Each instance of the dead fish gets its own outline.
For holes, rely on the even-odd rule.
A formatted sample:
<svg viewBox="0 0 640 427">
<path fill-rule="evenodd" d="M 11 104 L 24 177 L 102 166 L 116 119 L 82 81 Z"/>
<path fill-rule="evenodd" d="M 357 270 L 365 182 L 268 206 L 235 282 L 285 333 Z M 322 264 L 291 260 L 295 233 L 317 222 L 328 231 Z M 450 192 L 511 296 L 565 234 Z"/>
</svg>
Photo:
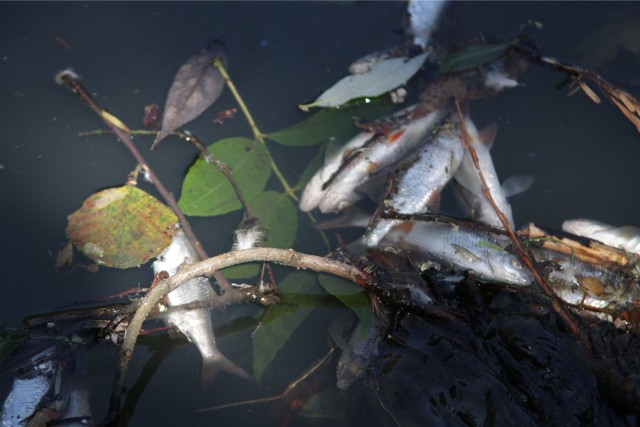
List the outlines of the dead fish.
<svg viewBox="0 0 640 427">
<path fill-rule="evenodd" d="M 322 200 L 326 192 L 323 188 L 324 185 L 338 170 L 343 161 L 351 155 L 355 151 L 359 149 L 376 134 L 371 131 L 367 132 L 362 132 L 353 138 L 343 147 L 337 147 L 331 143 L 326 148 L 324 165 L 318 170 L 307 184 L 301 195 L 299 205 L 300 210 L 307 212 L 312 210 L 318 206 Z"/>
<path fill-rule="evenodd" d="M 54 387 L 59 371 L 61 361 L 57 353 L 56 345 L 51 345 L 30 358 L 20 370 L 21 374 L 14 378 L 10 392 L 3 404 L 0 425 L 5 426 L 26 426 L 34 416 L 38 413 L 40 409 L 49 406 L 49 402 L 46 402 L 48 396 L 53 400 L 55 396 Z"/>
<path fill-rule="evenodd" d="M 358 227 L 365 228 L 368 226 L 371 219 L 371 213 L 367 212 L 356 205 L 353 206 L 348 208 L 336 216 L 316 223 L 312 224 L 314 228 L 321 230 L 327 230 L 346 227 Z"/>
<path fill-rule="evenodd" d="M 426 142 L 434 126 L 438 124 L 445 114 L 443 110 L 431 110 L 423 104 L 417 104 L 400 111 L 384 122 L 390 124 L 390 128 L 381 131 L 377 129 L 375 135 L 360 149 L 349 157 L 337 170 L 327 183 L 323 185 L 325 191 L 318 206 L 321 212 L 328 213 L 341 211 L 361 199 L 362 195 L 356 190 L 394 165 L 421 144 Z"/>
<path fill-rule="evenodd" d="M 437 211 L 440 193 L 456 172 L 460 164 L 464 154 L 460 133 L 458 129 L 451 128 L 441 130 L 432 140 L 420 149 L 403 165 L 399 169 L 397 180 L 390 196 L 383 202 L 385 208 L 400 214 L 411 214 L 433 212 Z M 370 247 L 375 247 L 389 230 L 401 221 L 386 219 L 378 219 L 367 232 L 363 239 L 364 243 Z"/>
<path fill-rule="evenodd" d="M 217 347 L 213 329 L 210 311 L 204 308 L 172 311 L 167 316 L 166 323 L 175 327 L 188 338 L 188 340 L 196 345 L 202 356 L 203 361 L 201 377 L 204 389 L 210 387 L 218 373 L 222 371 L 247 379 L 251 379 L 250 375 L 243 369 L 239 367 L 222 354 Z M 155 274 L 165 270 L 172 277 L 183 263 L 190 264 L 200 261 L 199 257 L 183 231 L 179 230 L 174 237 L 172 242 L 156 259 L 153 265 Z M 196 302 L 207 302 L 213 295 L 213 290 L 209 281 L 206 277 L 197 277 L 186 282 L 167 295 L 167 300 L 170 306 L 179 306 Z"/>
<path fill-rule="evenodd" d="M 640 289 L 637 285 L 637 279 L 629 276 L 619 271 L 602 268 L 596 265 L 582 261 L 571 255 L 540 248 L 533 248 L 532 252 L 537 262 L 548 261 L 557 267 L 546 274 L 547 281 L 558 297 L 567 303 L 577 308 L 580 314 L 590 314 L 604 320 L 612 321 L 611 312 L 617 307 L 624 307 L 630 304 L 635 304 L 640 298 Z"/>
<path fill-rule="evenodd" d="M 607 245 L 621 249 L 636 254 L 640 254 L 640 228 L 632 226 L 622 226 L 618 227 L 599 222 L 594 220 L 585 219 L 565 220 L 562 225 L 562 230 L 567 232 L 599 241 Z"/>
<path fill-rule="evenodd" d="M 347 390 L 353 382 L 362 377 L 370 366 L 372 357 L 376 354 L 376 346 L 380 339 L 381 329 L 381 324 L 379 319 L 374 315 L 370 327 L 363 333 L 361 329 L 361 322 L 358 322 L 350 338 L 346 348 L 342 352 L 338 362 L 336 371 L 337 381 L 336 385 L 341 390 Z"/>
<path fill-rule="evenodd" d="M 493 232 L 488 229 L 480 229 L 437 221 L 403 221 L 391 228 L 378 246 L 382 249 L 389 245 L 406 250 L 414 261 L 434 261 L 442 265 L 451 267 L 455 271 L 460 272 L 471 271 L 479 281 L 496 282 L 521 286 L 529 285 L 533 278 L 530 271 L 524 267 L 519 258 L 505 249 L 510 243 L 509 238 L 498 231 Z"/>
<path fill-rule="evenodd" d="M 425 51 L 432 35 L 437 27 L 439 18 L 446 3 L 446 0 L 434 0 L 430 1 L 416 0 L 411 0 L 408 4 L 407 9 L 406 32 L 413 44 L 419 46 Z"/>
<path fill-rule="evenodd" d="M 511 206 L 507 201 L 507 197 L 500 184 L 490 153 L 490 149 L 496 134 L 496 125 L 491 125 L 480 133 L 474 124 L 468 116 L 465 120 L 465 128 L 470 138 L 471 143 L 476 152 L 480 168 L 492 198 L 500 210 L 506 217 L 512 229 L 514 224 Z M 455 181 L 469 193 L 464 193 L 463 197 L 471 207 L 472 217 L 476 220 L 497 228 L 504 228 L 493 208 L 482 192 L 482 185 L 472 158 L 467 149 L 458 170 L 454 177 Z"/>
</svg>

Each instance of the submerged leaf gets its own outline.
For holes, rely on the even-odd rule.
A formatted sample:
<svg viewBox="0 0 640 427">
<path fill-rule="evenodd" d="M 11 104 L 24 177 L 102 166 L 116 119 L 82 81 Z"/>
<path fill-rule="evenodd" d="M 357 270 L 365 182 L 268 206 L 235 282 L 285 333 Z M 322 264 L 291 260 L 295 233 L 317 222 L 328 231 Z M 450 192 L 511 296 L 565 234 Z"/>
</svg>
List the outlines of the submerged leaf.
<svg viewBox="0 0 640 427">
<path fill-rule="evenodd" d="M 388 115 L 394 108 L 393 104 L 376 101 L 337 109 L 324 109 L 302 122 L 283 130 L 265 135 L 270 139 L 283 145 L 292 146 L 312 146 L 332 138 L 345 141 L 361 130 L 354 127 L 354 117 L 371 120 Z"/>
<path fill-rule="evenodd" d="M 260 221 L 262 225 L 267 229 L 267 237 L 263 246 L 278 248 L 290 248 L 294 241 L 297 233 L 298 223 L 298 218 L 297 209 L 286 194 L 273 191 L 267 191 L 259 194 L 248 202 L 252 212 Z M 224 275 L 230 279 L 255 277 L 258 273 L 260 268 L 258 264 L 249 264 L 236 266 L 223 270 Z"/>
<path fill-rule="evenodd" d="M 329 107 L 340 106 L 353 99 L 364 97 L 374 97 L 382 95 L 406 83 L 420 68 L 428 56 L 428 52 L 409 59 L 405 58 L 395 58 L 382 60 L 374 65 L 371 70 L 365 73 L 347 76 L 325 91 L 320 97 L 310 104 L 298 105 L 304 112 L 313 107 Z"/>
<path fill-rule="evenodd" d="M 263 326 L 257 330 L 253 340 L 254 378 L 259 382 L 266 368 L 293 333 L 312 310 L 316 299 L 312 294 L 317 291 L 317 287 L 314 274 L 307 272 L 295 271 L 287 275 L 277 286 L 283 294 L 283 303 L 275 305 L 266 318 Z"/>
<path fill-rule="evenodd" d="M 343 279 L 331 275 L 321 274 L 318 277 L 318 281 L 323 288 L 330 294 L 334 296 L 338 299 L 346 306 L 353 310 L 358 317 L 361 325 L 361 330 L 365 331 L 369 329 L 372 322 L 372 313 L 369 300 L 363 291 L 352 283 Z"/>
<path fill-rule="evenodd" d="M 192 57 L 178 70 L 168 94 L 163 115 L 162 127 L 153 144 L 152 149 L 156 145 L 170 133 L 199 116 L 204 111 L 215 102 L 220 95 L 224 86 L 224 80 L 218 69 L 213 65 L 213 61 L 216 57 L 220 58 L 226 69 L 227 61 L 227 55 L 225 46 L 219 39 L 210 42 L 207 46 Z"/>
<path fill-rule="evenodd" d="M 486 44 L 476 44 L 465 47 L 444 57 L 440 62 L 439 73 L 442 74 L 472 70 L 487 64 L 501 57 L 506 54 L 514 43 L 510 42 L 498 45 Z"/>
<path fill-rule="evenodd" d="M 87 199 L 79 210 L 68 216 L 67 234 L 76 247 L 88 257 L 98 264 L 118 268 L 128 268 L 141 265 L 159 254 L 169 245 L 176 230 L 177 218 L 173 212 L 154 197 L 134 186 L 126 185 L 121 187 L 104 190 L 94 194 Z"/>
<path fill-rule="evenodd" d="M 200 157 L 189 170 L 183 183 L 179 206 L 185 214 L 195 216 L 215 216 L 241 209 L 241 205 L 233 188 L 223 173 Z M 245 138 L 230 138 L 221 140 L 208 147 L 208 149 L 216 159 L 226 164 L 231 168 L 234 178 L 248 202 L 262 192 L 271 172 L 269 156 L 264 146 L 256 141 Z"/>
<path fill-rule="evenodd" d="M 10 330 L 4 329 L 0 331 L 0 364 L 4 363 L 15 351 L 19 346 L 29 338 L 29 336 L 25 330 Z"/>
</svg>

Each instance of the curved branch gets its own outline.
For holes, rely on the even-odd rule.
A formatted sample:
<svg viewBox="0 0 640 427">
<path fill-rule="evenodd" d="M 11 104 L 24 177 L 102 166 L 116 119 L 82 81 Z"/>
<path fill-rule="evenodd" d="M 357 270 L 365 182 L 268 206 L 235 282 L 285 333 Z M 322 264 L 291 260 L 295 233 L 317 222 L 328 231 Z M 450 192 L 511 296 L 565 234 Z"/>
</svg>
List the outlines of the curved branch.
<svg viewBox="0 0 640 427">
<path fill-rule="evenodd" d="M 260 248 L 253 248 L 244 250 L 230 252 L 190 265 L 186 265 L 172 276 L 160 282 L 145 295 L 129 324 L 126 331 L 121 349 L 110 402 L 109 412 L 106 419 L 101 425 L 109 425 L 115 421 L 120 407 L 121 396 L 124 391 L 124 385 L 129 363 L 133 355 L 135 345 L 143 323 L 158 303 L 162 297 L 190 279 L 200 276 L 210 277 L 221 269 L 248 262 L 263 261 L 273 262 L 288 266 L 332 274 L 346 279 L 368 289 L 371 277 L 357 268 L 339 261 L 331 260 L 326 258 L 300 253 L 290 249 Z"/>
</svg>

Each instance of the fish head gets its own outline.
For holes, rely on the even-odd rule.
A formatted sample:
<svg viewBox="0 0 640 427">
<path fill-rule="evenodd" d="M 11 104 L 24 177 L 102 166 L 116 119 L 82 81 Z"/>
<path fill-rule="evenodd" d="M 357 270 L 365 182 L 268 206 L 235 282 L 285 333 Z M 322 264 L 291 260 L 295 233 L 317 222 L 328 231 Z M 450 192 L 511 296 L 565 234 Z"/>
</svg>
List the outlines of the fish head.
<svg viewBox="0 0 640 427">
<path fill-rule="evenodd" d="M 363 375 L 366 364 L 362 357 L 347 353 L 347 357 L 342 356 L 339 361 L 336 370 L 337 381 L 336 385 L 341 390 L 347 390 L 351 384 Z"/>
<path fill-rule="evenodd" d="M 323 183 L 322 175 L 320 173 L 316 173 L 306 185 L 300 197 L 299 206 L 300 210 L 307 212 L 311 211 L 320 204 L 324 197 L 325 193 L 322 189 Z"/>
<path fill-rule="evenodd" d="M 517 257 L 509 255 L 508 257 L 505 257 L 504 261 L 500 263 L 500 271 L 498 275 L 500 280 L 511 284 L 525 286 L 531 282 L 531 274 Z"/>
<path fill-rule="evenodd" d="M 327 191 L 319 205 L 319 208 L 322 213 L 334 213 L 339 212 L 353 205 L 357 201 L 363 197 L 354 191 L 349 186 L 343 187 L 335 185 L 332 185 Z"/>
</svg>

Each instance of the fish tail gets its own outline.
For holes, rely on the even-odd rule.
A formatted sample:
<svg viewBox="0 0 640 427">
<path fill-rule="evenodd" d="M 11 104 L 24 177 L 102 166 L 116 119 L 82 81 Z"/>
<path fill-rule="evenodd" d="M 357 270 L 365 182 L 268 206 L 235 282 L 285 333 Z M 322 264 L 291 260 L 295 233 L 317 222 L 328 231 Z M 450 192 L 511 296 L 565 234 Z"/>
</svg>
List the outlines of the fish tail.
<svg viewBox="0 0 640 427">
<path fill-rule="evenodd" d="M 203 359 L 203 363 L 201 375 L 201 381 L 203 389 L 209 389 L 220 372 L 225 372 L 238 377 L 248 380 L 253 380 L 252 376 L 243 369 L 221 354 L 219 354 L 214 357 Z"/>
</svg>

